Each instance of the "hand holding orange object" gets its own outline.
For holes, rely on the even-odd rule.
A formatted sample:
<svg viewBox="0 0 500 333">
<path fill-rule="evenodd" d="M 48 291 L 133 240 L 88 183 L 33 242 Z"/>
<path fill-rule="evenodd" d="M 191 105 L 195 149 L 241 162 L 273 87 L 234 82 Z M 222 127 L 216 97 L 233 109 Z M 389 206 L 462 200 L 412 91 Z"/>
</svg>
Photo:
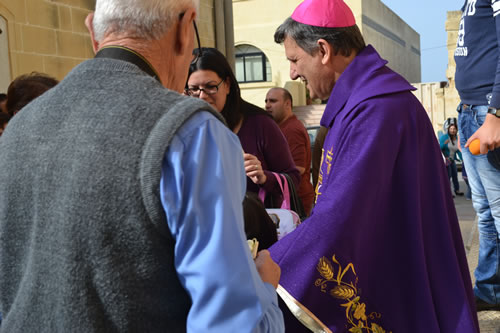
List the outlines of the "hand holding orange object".
<svg viewBox="0 0 500 333">
<path fill-rule="evenodd" d="M 480 140 L 478 139 L 474 139 L 469 145 L 469 151 L 474 155 L 479 155 L 480 153 Z"/>
<path fill-rule="evenodd" d="M 480 142 L 478 153 L 487 154 L 488 152 L 500 147 L 500 118 L 495 116 L 491 114 L 487 114 L 483 124 L 479 128 L 472 136 L 470 136 L 465 145 L 465 147 L 469 147 L 470 144 L 478 138 Z M 472 149 L 469 150 L 473 153 Z"/>
</svg>

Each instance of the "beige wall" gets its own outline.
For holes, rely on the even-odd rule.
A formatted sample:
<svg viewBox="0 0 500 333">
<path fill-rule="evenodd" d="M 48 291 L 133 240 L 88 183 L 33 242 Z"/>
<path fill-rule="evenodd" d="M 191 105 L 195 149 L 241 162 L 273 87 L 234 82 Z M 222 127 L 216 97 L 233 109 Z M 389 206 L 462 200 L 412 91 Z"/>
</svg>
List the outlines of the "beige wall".
<svg viewBox="0 0 500 333">
<path fill-rule="evenodd" d="M 441 82 L 414 84 L 418 89 L 415 94 L 421 102 L 426 110 L 432 123 L 436 133 L 443 129 L 443 124 L 447 118 L 456 118 L 458 115 L 456 109 L 460 101 L 458 93 L 455 87 L 455 82 L 454 78 L 456 65 L 454 59 L 454 53 L 458 32 L 459 23 L 461 15 L 461 11 L 449 11 L 447 14 L 447 20 L 444 27 L 447 33 L 448 65 L 446 73 L 449 82 Z"/>
<path fill-rule="evenodd" d="M 457 41 L 459 24 L 461 16 L 461 11 L 457 10 L 458 11 L 451 11 L 447 12 L 447 20 L 445 25 L 445 29 L 447 33 L 448 61 L 448 66 L 446 71 L 446 75 L 448 79 L 448 85 L 445 90 L 445 97 L 446 106 L 444 111 L 445 113 L 445 119 L 449 117 L 457 117 L 456 109 L 460 101 L 458 93 L 455 86 L 455 80 L 454 80 L 456 64 L 454 58 L 454 53 Z"/>
<path fill-rule="evenodd" d="M 361 30 L 366 42 L 373 45 L 384 59 L 388 60 L 388 66 L 392 69 L 399 73 L 410 82 L 421 82 L 420 39 L 420 35 L 389 8 L 379 1 L 369 0 L 347 0 L 346 3 L 351 5 L 357 16 L 356 18 L 357 22 L 361 22 Z M 361 11 L 358 7 L 361 2 Z M 358 6 L 354 5 L 356 2 Z"/>
<path fill-rule="evenodd" d="M 5 91 L 11 76 L 10 65 L 9 49 L 8 45 L 9 43 L 7 31 L 7 22 L 4 17 L 0 16 L 0 93 Z"/>
<path fill-rule="evenodd" d="M 283 1 L 271 0 L 233 0 L 234 29 L 235 41 L 235 45 L 250 44 L 260 49 L 268 57 L 272 70 L 272 78 L 270 82 L 240 84 L 243 98 L 250 102 L 262 107 L 264 104 L 265 95 L 270 88 L 275 86 L 284 87 L 290 81 L 289 74 L 289 65 L 285 56 L 283 46 L 275 44 L 273 36 L 276 29 L 293 11 L 297 4 L 301 2 L 300 0 L 289 0 Z M 297 91 L 294 95 L 294 104 L 299 105 L 305 105 L 305 90 L 302 86 L 302 84 L 290 83 Z"/>
<path fill-rule="evenodd" d="M 53 0 L 49 1 L 41 0 L 0 0 L 0 14 L 7 22 L 7 32 L 9 50 L 10 78 L 2 78 L 0 90 L 5 91 L 9 82 L 18 75 L 35 71 L 45 72 L 59 79 L 63 78 L 70 69 L 83 60 L 93 55 L 89 38 L 83 21 L 90 9 L 94 7 L 95 0 Z"/>
<path fill-rule="evenodd" d="M 214 0 L 200 0 L 200 6 L 198 16 L 198 18 L 196 19 L 199 32 L 201 45 L 204 47 L 215 47 L 216 42 L 214 22 Z"/>
<path fill-rule="evenodd" d="M 34 71 L 44 72 L 61 80 L 74 66 L 93 56 L 90 38 L 84 23 L 84 19 L 95 6 L 95 0 L 0 0 L 0 28 L 4 18 L 7 28 L 0 35 L 0 60 L 2 64 L 0 68 L 0 92 L 5 92 L 11 80 L 20 75 Z M 198 22 L 201 41 L 203 46 L 215 47 L 214 18 L 214 0 L 201 0 Z M 4 58 L 4 45 L 8 45 L 8 51 Z"/>
<path fill-rule="evenodd" d="M 274 43 L 273 35 L 277 27 L 288 17 L 302 0 L 272 0 L 233 0 L 235 45 L 250 44 L 260 49 L 268 57 L 272 70 L 272 78 L 270 82 L 241 84 L 242 96 L 247 100 L 259 106 L 264 106 L 265 93 L 273 86 L 284 87 L 292 91 L 294 99 L 294 105 L 299 106 L 306 104 L 306 94 L 304 85 L 299 82 L 291 81 L 289 75 L 289 65 L 286 59 L 283 46 Z M 373 44 L 382 55 L 382 56 L 390 61 L 389 66 L 403 75 L 410 81 L 420 81 L 420 56 L 412 48 L 420 50 L 420 36 L 379 0 L 346 0 L 354 14 L 367 43 Z M 400 44 L 404 41 L 405 47 Z M 397 39 L 400 43 L 393 41 Z"/>
<path fill-rule="evenodd" d="M 444 98 L 445 93 L 445 89 L 443 86 L 447 82 L 432 82 L 428 83 L 414 83 L 413 86 L 418 89 L 412 93 L 417 97 L 424 107 L 432 123 L 434 130 L 436 133 L 441 130 L 445 120 L 446 119 L 444 110 L 446 102 Z"/>
</svg>

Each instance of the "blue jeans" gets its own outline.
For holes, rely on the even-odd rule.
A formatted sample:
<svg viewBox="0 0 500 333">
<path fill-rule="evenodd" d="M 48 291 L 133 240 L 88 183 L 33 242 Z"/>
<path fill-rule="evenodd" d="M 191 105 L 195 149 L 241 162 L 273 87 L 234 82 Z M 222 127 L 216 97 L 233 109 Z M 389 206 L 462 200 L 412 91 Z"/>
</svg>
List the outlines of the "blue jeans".
<svg viewBox="0 0 500 333">
<path fill-rule="evenodd" d="M 500 304 L 500 179 L 500 171 L 496 169 L 488 162 L 487 155 L 472 155 L 468 148 L 462 148 L 463 159 L 467 172 L 468 179 L 472 192 L 472 202 L 478 218 L 479 242 L 479 253 L 478 264 L 474 274 L 476 279 L 474 290 L 475 295 L 491 304 Z M 469 106 L 460 105 L 458 121 L 461 147 L 463 147 L 468 139 L 484 122 L 487 112 L 487 105 Z"/>
</svg>

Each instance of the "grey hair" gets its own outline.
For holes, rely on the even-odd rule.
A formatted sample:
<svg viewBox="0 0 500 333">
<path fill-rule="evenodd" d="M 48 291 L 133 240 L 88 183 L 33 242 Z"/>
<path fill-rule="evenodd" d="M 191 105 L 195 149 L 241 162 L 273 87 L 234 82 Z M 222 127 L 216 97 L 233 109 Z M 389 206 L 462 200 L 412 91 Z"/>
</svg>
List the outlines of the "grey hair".
<svg viewBox="0 0 500 333">
<path fill-rule="evenodd" d="M 199 0 L 96 0 L 96 5 L 93 22 L 94 34 L 96 41 L 101 41 L 104 36 L 111 33 L 127 33 L 128 37 L 145 39 L 146 40 L 156 40 L 161 38 L 167 31 L 186 7 L 191 5 L 198 9 L 199 5 Z"/>
<path fill-rule="evenodd" d="M 297 22 L 289 17 L 278 27 L 274 35 L 274 39 L 276 43 L 281 44 L 288 37 L 292 38 L 297 44 L 301 48 L 310 55 L 314 55 L 317 51 L 319 47 L 317 43 L 318 39 L 325 39 L 333 47 L 335 51 L 346 57 L 350 55 L 353 50 L 358 54 L 366 45 L 362 35 L 357 25 L 339 28 L 329 28 L 313 26 Z"/>
</svg>

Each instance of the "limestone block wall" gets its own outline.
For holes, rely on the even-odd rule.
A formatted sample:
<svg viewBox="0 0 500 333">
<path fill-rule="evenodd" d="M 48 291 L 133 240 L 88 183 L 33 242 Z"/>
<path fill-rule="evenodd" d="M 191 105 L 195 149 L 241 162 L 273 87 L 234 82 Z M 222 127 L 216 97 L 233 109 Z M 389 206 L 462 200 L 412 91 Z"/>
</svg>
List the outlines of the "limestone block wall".
<svg viewBox="0 0 500 333">
<path fill-rule="evenodd" d="M 0 0 L 0 15 L 6 20 L 7 28 L 4 33 L 8 39 L 10 76 L 0 78 L 0 90 L 5 91 L 10 81 L 18 75 L 35 71 L 44 72 L 57 78 L 61 79 L 77 64 L 93 55 L 89 36 L 83 20 L 95 5 L 95 0 L 28 0 L 24 1 L 14 0 Z"/>
<path fill-rule="evenodd" d="M 200 0 L 200 6 L 198 16 L 196 20 L 200 37 L 200 40 L 202 47 L 215 47 L 216 43 L 215 32 L 214 25 L 215 27 L 214 6 L 214 0 Z"/>
<path fill-rule="evenodd" d="M 84 60 L 94 56 L 89 35 L 83 21 L 89 12 L 95 8 L 95 0 L 0 0 L 0 48 L 0 92 L 5 92 L 10 82 L 17 76 L 34 71 L 44 72 L 58 79 L 62 79 L 72 68 Z M 201 0 L 198 22 L 200 37 L 203 46 L 215 46 L 214 27 L 214 0 Z"/>
<path fill-rule="evenodd" d="M 445 120 L 445 112 L 444 112 L 446 101 L 444 98 L 445 92 L 445 88 L 446 82 L 432 82 L 428 83 L 413 83 L 413 86 L 418 89 L 412 93 L 417 97 L 424 107 L 432 123 L 435 132 L 436 132 L 442 129 L 442 126 Z"/>
<path fill-rule="evenodd" d="M 454 53 L 458 32 L 459 23 L 461 15 L 461 11 L 448 11 L 445 26 L 447 33 L 448 65 L 446 70 L 447 82 L 412 83 L 418 89 L 414 93 L 421 102 L 426 110 L 433 125 L 435 132 L 442 130 L 444 122 L 448 118 L 454 118 L 458 116 L 456 109 L 460 101 L 458 93 L 455 87 L 455 82 L 454 78 L 456 65 L 454 59 Z"/>
<path fill-rule="evenodd" d="M 455 80 L 454 80 L 456 64 L 454 58 L 454 53 L 457 41 L 459 24 L 461 16 L 461 11 L 457 10 L 458 11 L 451 11 L 447 12 L 447 20 L 445 25 L 445 29 L 447 33 L 448 64 L 446 75 L 448 79 L 448 84 L 445 90 L 445 119 L 449 117 L 456 117 L 457 115 L 456 108 L 460 101 L 458 93 L 455 86 Z"/>
</svg>

